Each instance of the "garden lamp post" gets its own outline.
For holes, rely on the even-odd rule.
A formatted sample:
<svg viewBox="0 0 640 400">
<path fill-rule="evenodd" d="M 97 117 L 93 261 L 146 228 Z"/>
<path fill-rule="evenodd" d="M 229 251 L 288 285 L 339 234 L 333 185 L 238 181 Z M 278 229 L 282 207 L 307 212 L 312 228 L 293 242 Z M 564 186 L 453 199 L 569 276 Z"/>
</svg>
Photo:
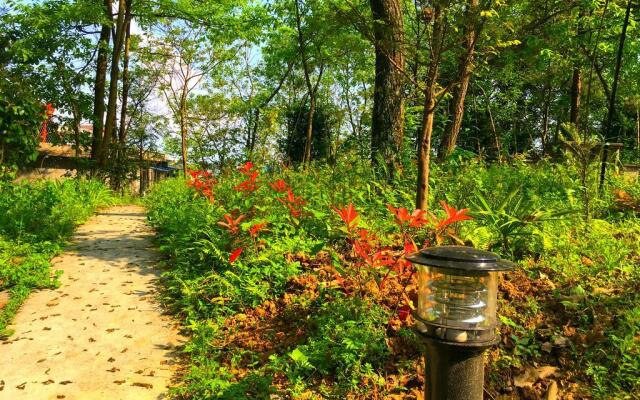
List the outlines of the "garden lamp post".
<svg viewBox="0 0 640 400">
<path fill-rule="evenodd" d="M 406 258 L 416 265 L 418 274 L 418 307 L 414 314 L 416 321 L 416 329 L 425 340 L 427 347 L 425 400 L 483 400 L 484 373 L 483 354 L 486 349 L 498 343 L 499 338 L 495 331 L 497 324 L 497 308 L 498 274 L 503 271 L 512 270 L 514 264 L 492 253 L 463 246 L 440 246 L 426 248 Z"/>
</svg>

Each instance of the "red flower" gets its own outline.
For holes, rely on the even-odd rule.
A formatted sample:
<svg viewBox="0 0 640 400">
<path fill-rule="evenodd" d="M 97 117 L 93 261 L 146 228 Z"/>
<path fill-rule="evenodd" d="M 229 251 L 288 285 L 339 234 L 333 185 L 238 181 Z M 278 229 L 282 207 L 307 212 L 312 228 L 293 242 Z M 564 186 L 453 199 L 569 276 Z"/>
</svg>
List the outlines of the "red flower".
<svg viewBox="0 0 640 400">
<path fill-rule="evenodd" d="M 350 233 L 358 224 L 358 213 L 356 212 L 352 203 L 347 206 L 340 209 L 335 207 L 333 208 L 339 215 L 344 223 L 346 224 L 347 230 Z"/>
<path fill-rule="evenodd" d="M 269 184 L 271 188 L 275 191 L 279 193 L 283 193 L 288 191 L 290 189 L 289 188 L 285 181 L 281 179 L 278 180 Z"/>
<path fill-rule="evenodd" d="M 229 260 L 230 263 L 233 263 L 240 255 L 243 251 L 243 248 L 236 248 L 231 254 Z"/>
<path fill-rule="evenodd" d="M 252 225 L 249 229 L 249 233 L 252 238 L 255 238 L 259 232 L 263 230 L 267 225 L 266 221 L 265 223 L 261 223 Z"/>
<path fill-rule="evenodd" d="M 470 216 L 465 214 L 470 210 L 466 208 L 458 210 L 454 207 L 448 205 L 444 200 L 440 202 L 447 215 L 447 217 L 439 221 L 436 229 L 440 230 L 441 229 L 449 225 L 461 221 L 474 219 Z"/>
<path fill-rule="evenodd" d="M 218 225 L 225 228 L 229 230 L 230 233 L 234 235 L 238 233 L 239 231 L 239 224 L 245 217 L 244 215 L 240 215 L 239 217 L 235 219 L 229 214 L 225 214 L 224 217 L 223 217 L 225 221 L 220 221 L 219 220 Z"/>
</svg>

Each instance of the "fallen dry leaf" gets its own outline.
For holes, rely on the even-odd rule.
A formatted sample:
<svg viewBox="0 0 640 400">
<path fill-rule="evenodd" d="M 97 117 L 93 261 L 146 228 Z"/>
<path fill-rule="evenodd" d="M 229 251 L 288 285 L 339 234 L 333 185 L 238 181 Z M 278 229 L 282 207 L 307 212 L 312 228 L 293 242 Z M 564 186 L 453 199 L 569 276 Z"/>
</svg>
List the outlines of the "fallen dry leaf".
<svg viewBox="0 0 640 400">
<path fill-rule="evenodd" d="M 114 381 L 114 383 L 120 385 L 126 382 L 125 380 L 118 380 Z"/>
<path fill-rule="evenodd" d="M 556 381 L 552 380 L 547 391 L 546 398 L 546 400 L 557 400 L 558 396 L 558 386 Z"/>
<path fill-rule="evenodd" d="M 25 382 L 21 384 L 16 386 L 16 388 L 20 390 L 24 390 L 26 386 L 26 382 Z"/>
<path fill-rule="evenodd" d="M 69 380 L 67 380 L 59 382 L 60 385 L 67 385 L 73 383 L 73 382 Z"/>
<path fill-rule="evenodd" d="M 532 388 L 535 383 L 539 380 L 544 379 L 553 375 L 556 373 L 557 369 L 556 367 L 548 366 L 542 366 L 538 368 L 528 366 L 522 374 L 515 377 L 514 380 L 514 384 L 516 387 L 525 388 L 525 387 Z"/>
<path fill-rule="evenodd" d="M 135 383 L 132 383 L 132 386 L 142 387 L 148 389 L 152 389 L 153 387 L 153 385 L 148 383 L 137 382 L 133 382 Z"/>
</svg>

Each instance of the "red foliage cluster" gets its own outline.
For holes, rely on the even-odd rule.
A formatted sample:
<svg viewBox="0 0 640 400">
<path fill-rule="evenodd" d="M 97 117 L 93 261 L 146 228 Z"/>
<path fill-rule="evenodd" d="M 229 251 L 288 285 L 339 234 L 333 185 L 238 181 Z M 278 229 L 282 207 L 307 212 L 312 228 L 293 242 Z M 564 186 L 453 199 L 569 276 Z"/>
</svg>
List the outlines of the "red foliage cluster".
<svg viewBox="0 0 640 400">
<path fill-rule="evenodd" d="M 380 289 L 384 288 L 385 282 L 393 271 L 398 279 L 408 283 L 412 277 L 413 273 L 410 262 L 404 256 L 414 253 L 418 250 L 412 235 L 422 229 L 430 226 L 433 229 L 431 233 L 438 243 L 442 242 L 445 235 L 457 239 L 448 229 L 453 224 L 460 221 L 472 219 L 467 213 L 468 209 L 457 210 L 443 201 L 441 204 L 446 214 L 444 218 L 440 219 L 424 210 L 416 209 L 411 213 L 405 208 L 396 208 L 388 203 L 387 207 L 394 216 L 395 221 L 402 231 L 403 244 L 403 253 L 399 255 L 388 248 L 375 248 L 375 237 L 366 229 L 358 228 L 359 216 L 352 203 L 342 208 L 333 207 L 334 211 L 338 214 L 345 225 L 343 229 L 347 234 L 347 240 L 352 246 L 354 255 L 360 259 L 360 263 L 367 266 L 374 276 L 379 276 L 379 268 L 384 267 L 389 268 L 377 282 Z M 413 306 L 403 291 L 401 297 L 404 301 L 404 305 L 396 307 L 399 319 L 404 320 L 408 317 Z"/>
<path fill-rule="evenodd" d="M 217 184 L 217 180 L 209 171 L 199 170 L 192 170 L 188 172 L 190 173 L 191 179 L 188 183 L 189 186 L 193 187 L 201 194 L 206 197 L 209 201 L 213 203 L 215 199 L 213 192 L 213 187 Z"/>
<path fill-rule="evenodd" d="M 424 210 L 418 209 L 414 210 L 414 212 L 410 214 L 406 208 L 394 208 L 391 204 L 387 204 L 387 207 L 392 214 L 394 214 L 395 219 L 396 223 L 402 227 L 407 226 L 411 228 L 419 228 L 423 227 L 431 221 L 426 218 L 428 213 Z"/>
<path fill-rule="evenodd" d="M 238 216 L 240 217 L 234 218 L 231 214 L 226 214 L 223 216 L 224 220 L 219 222 L 218 221 L 218 225 L 225 228 L 233 235 L 237 235 L 240 230 L 239 223 L 246 217 L 243 215 Z"/>
<path fill-rule="evenodd" d="M 353 205 L 351 202 L 349 205 L 340 209 L 336 207 L 333 208 L 338 214 L 344 223 L 345 223 L 347 232 L 350 233 L 357 227 L 359 221 L 358 214 L 355 210 Z"/>
<path fill-rule="evenodd" d="M 41 142 L 46 142 L 47 138 L 48 131 L 47 130 L 48 123 L 51 118 L 54 114 L 55 110 L 52 104 L 50 103 L 46 103 L 44 107 L 45 109 L 45 118 L 42 124 L 40 134 L 41 138 Z"/>
<path fill-rule="evenodd" d="M 263 230 L 267 225 L 266 221 L 265 223 L 260 223 L 252 225 L 249 229 L 249 233 L 250 237 L 254 239 L 257 238 L 259 232 Z"/>
<path fill-rule="evenodd" d="M 269 184 L 272 189 L 278 193 L 286 193 L 286 197 L 276 197 L 276 201 L 277 200 L 288 208 L 291 216 L 296 219 L 299 218 L 302 214 L 304 206 L 307 203 L 299 196 L 295 196 L 292 190 L 287 184 L 284 180 L 280 179 L 276 181 Z"/>
<path fill-rule="evenodd" d="M 458 210 L 453 207 L 448 205 L 445 201 L 441 201 L 440 203 L 447 215 L 447 217 L 439 221 L 436 227 L 439 230 L 444 228 L 454 223 L 459 222 L 465 220 L 469 220 L 473 219 L 471 216 L 467 215 L 468 209 L 466 208 Z"/>
<path fill-rule="evenodd" d="M 278 179 L 278 180 L 269 184 L 272 189 L 278 193 L 284 193 L 288 191 L 289 187 L 283 179 Z"/>
<path fill-rule="evenodd" d="M 299 196 L 295 196 L 291 188 L 287 188 L 287 193 L 286 197 L 276 197 L 277 200 L 288 208 L 291 216 L 292 217 L 297 219 L 302 215 L 306 202 Z"/>
<path fill-rule="evenodd" d="M 249 193 L 254 191 L 258 189 L 257 179 L 259 175 L 258 171 L 254 169 L 254 165 L 251 161 L 247 162 L 239 168 L 239 172 L 247 178 L 244 181 L 234 187 L 235 190 Z"/>
</svg>

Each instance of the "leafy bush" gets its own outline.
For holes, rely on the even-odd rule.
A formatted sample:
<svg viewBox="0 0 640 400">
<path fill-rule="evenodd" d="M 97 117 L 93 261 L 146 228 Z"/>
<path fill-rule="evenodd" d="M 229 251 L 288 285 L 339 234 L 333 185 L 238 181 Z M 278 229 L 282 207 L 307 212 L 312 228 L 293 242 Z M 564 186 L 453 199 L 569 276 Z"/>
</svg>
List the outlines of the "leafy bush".
<svg viewBox="0 0 640 400">
<path fill-rule="evenodd" d="M 314 317 L 312 322 L 316 329 L 309 337 L 306 343 L 297 347 L 288 353 L 286 369 L 290 380 L 294 382 L 304 379 L 315 373 L 333 377 L 338 385 L 342 385 L 349 391 L 363 391 L 367 389 L 358 387 L 362 380 L 362 376 L 377 377 L 376 371 L 380 371 L 390 353 L 385 342 L 386 324 L 390 312 L 376 304 L 361 300 L 348 298 L 342 298 L 325 303 Z"/>
</svg>

